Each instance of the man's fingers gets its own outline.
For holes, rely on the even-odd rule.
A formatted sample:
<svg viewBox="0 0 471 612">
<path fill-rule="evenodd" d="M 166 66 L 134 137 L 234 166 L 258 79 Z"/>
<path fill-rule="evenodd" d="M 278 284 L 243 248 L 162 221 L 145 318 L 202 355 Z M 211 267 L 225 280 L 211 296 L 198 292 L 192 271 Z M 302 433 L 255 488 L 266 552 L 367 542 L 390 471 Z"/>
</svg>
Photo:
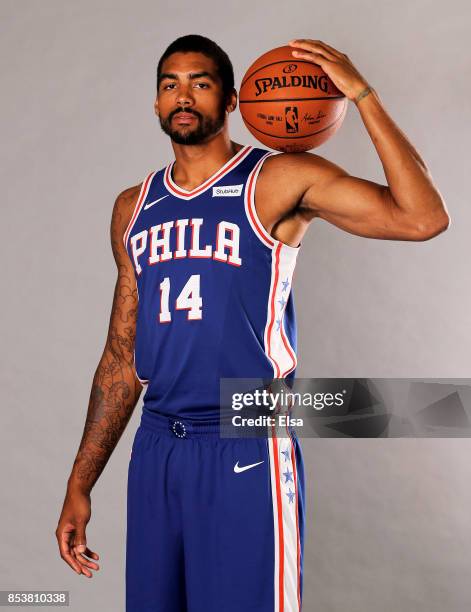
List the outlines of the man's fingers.
<svg viewBox="0 0 471 612">
<path fill-rule="evenodd" d="M 82 554 L 90 558 L 97 560 L 99 560 L 99 555 L 95 552 L 93 551 L 87 546 L 85 551 Z"/>
<path fill-rule="evenodd" d="M 320 66 L 329 62 L 329 58 L 325 57 L 325 55 L 318 53 L 298 51 L 299 50 L 293 50 L 293 57 L 296 57 L 300 59 L 306 59 Z"/>
<path fill-rule="evenodd" d="M 75 560 L 79 567 L 79 573 L 81 573 L 90 578 L 92 577 L 92 573 L 90 571 L 82 561 L 81 558 L 81 554 L 77 553 L 75 548 L 73 548 L 72 551 L 73 556 Z"/>
<path fill-rule="evenodd" d="M 74 544 L 79 553 L 84 553 L 87 547 L 85 529 L 85 522 L 77 522 L 75 534 L 74 539 Z"/>
<path fill-rule="evenodd" d="M 61 557 L 73 570 L 90 578 L 92 577 L 92 573 L 89 568 L 99 570 L 99 565 L 88 559 L 83 555 L 88 555 L 91 559 L 99 560 L 98 554 L 88 548 L 86 542 L 85 527 L 85 523 L 79 523 L 76 525 L 69 523 L 63 527 L 61 531 L 56 533 Z"/>
<path fill-rule="evenodd" d="M 327 59 L 333 61 L 339 59 L 340 53 L 334 49 L 325 44 L 320 41 L 309 40 L 301 39 L 297 39 L 288 43 L 294 48 L 298 48 L 310 52 L 316 53 L 322 55 Z"/>
<path fill-rule="evenodd" d="M 83 562 L 81 552 L 86 550 L 86 543 L 84 534 L 84 530 L 83 526 L 77 525 L 76 530 L 71 543 L 70 550 L 72 555 L 79 567 L 81 573 L 90 578 L 92 575 L 90 571 Z M 80 538 L 79 533 L 83 533 Z"/>
<path fill-rule="evenodd" d="M 67 552 L 61 552 L 61 556 L 64 561 L 68 564 L 69 564 L 71 568 L 79 574 L 81 574 L 81 566 L 71 554 Z"/>
<path fill-rule="evenodd" d="M 87 567 L 95 570 L 99 570 L 99 565 L 96 563 L 88 559 L 82 554 L 77 554 L 76 552 L 76 557 L 79 562 L 83 565 Z"/>
<path fill-rule="evenodd" d="M 342 57 L 343 55 L 341 52 L 333 47 L 322 41 L 314 41 L 320 45 L 332 54 L 338 58 Z"/>
<path fill-rule="evenodd" d="M 75 558 L 70 549 L 69 543 L 70 539 L 70 532 L 63 531 L 58 537 L 58 541 L 61 558 L 74 569 L 77 573 L 81 574 L 81 569 L 80 565 Z"/>
<path fill-rule="evenodd" d="M 79 562 L 87 561 L 88 563 L 92 559 L 97 560 L 99 559 L 99 555 L 86 546 L 84 551 L 80 550 L 83 549 L 83 545 L 81 546 L 73 545 L 73 551 L 75 556 Z"/>
</svg>

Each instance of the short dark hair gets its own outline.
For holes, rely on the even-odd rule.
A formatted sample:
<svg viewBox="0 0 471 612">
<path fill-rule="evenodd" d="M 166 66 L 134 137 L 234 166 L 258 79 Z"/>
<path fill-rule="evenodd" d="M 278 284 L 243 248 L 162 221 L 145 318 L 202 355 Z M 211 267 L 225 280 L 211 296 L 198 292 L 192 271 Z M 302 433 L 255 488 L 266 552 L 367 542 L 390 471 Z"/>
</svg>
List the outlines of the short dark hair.
<svg viewBox="0 0 471 612">
<path fill-rule="evenodd" d="M 226 101 L 234 88 L 234 73 L 232 64 L 227 54 L 217 43 L 206 37 L 195 34 L 190 34 L 178 38 L 171 43 L 164 52 L 158 63 L 157 70 L 157 91 L 160 84 L 160 76 L 162 67 L 164 60 L 174 53 L 179 52 L 199 52 L 210 58 L 215 62 L 217 69 L 217 73 L 222 82 L 224 100 Z"/>
</svg>

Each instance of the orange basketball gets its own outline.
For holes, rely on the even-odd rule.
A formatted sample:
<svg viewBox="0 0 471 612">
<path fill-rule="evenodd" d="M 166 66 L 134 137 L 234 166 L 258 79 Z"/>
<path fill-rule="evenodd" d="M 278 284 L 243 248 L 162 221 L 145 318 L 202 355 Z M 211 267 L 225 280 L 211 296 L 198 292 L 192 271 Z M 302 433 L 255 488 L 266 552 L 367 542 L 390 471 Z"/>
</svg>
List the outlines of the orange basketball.
<svg viewBox="0 0 471 612">
<path fill-rule="evenodd" d="M 340 127 L 346 114 L 348 100 L 319 66 L 306 60 L 295 58 L 291 53 L 294 48 L 288 45 L 273 49 L 259 57 L 249 68 L 244 75 L 239 93 L 239 108 L 245 124 L 254 137 L 265 145 L 273 149 L 286 152 L 302 152 L 319 146 L 332 136 Z"/>
</svg>

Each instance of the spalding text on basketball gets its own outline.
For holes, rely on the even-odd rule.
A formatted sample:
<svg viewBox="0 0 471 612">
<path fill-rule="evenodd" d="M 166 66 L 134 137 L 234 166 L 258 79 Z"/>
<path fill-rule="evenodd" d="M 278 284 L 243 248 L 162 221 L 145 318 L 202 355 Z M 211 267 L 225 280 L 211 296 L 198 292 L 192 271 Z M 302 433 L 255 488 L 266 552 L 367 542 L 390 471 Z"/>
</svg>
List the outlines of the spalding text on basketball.
<svg viewBox="0 0 471 612">
<path fill-rule="evenodd" d="M 292 76 L 272 77 L 274 78 L 266 77 L 255 80 L 256 90 L 255 95 L 258 96 L 270 90 L 293 87 L 303 87 L 311 89 L 320 90 L 327 93 L 328 87 L 328 77 L 325 75 L 290 75 Z"/>
</svg>

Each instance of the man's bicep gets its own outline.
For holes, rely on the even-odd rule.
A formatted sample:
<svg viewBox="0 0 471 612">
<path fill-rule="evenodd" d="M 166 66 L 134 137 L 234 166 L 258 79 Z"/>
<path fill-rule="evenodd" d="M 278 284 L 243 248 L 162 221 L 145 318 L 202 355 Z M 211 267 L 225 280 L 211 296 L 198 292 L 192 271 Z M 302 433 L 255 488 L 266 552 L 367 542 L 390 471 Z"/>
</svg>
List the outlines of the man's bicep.
<svg viewBox="0 0 471 612">
<path fill-rule="evenodd" d="M 298 210 L 304 209 L 312 219 L 317 216 L 329 220 L 361 221 L 361 218 L 369 218 L 371 214 L 380 209 L 384 212 L 387 201 L 387 187 L 366 180 L 351 176 L 340 166 L 316 154 L 306 153 L 284 153 L 268 158 L 267 166 L 272 168 L 270 175 L 267 174 L 267 193 L 272 197 L 276 194 L 283 194 L 288 205 Z"/>
<path fill-rule="evenodd" d="M 387 186 L 364 179 L 352 176 L 334 164 L 325 160 L 314 162 L 311 177 L 311 181 L 300 202 L 300 208 L 308 209 L 314 217 L 321 218 L 344 230 L 359 236 L 384 239 L 400 239 L 409 240 L 414 239 L 417 233 L 416 224 L 397 207 Z M 306 168 L 304 174 L 306 181 Z"/>
<path fill-rule="evenodd" d="M 112 351 L 115 356 L 129 363 L 133 363 L 138 301 L 138 289 L 133 266 L 130 260 L 123 241 L 123 237 L 132 215 L 139 191 L 139 187 L 134 187 L 123 192 L 116 200 L 112 216 L 110 232 L 111 244 L 117 268 L 117 273 L 107 339 L 106 348 Z"/>
<path fill-rule="evenodd" d="M 133 364 L 138 300 L 137 297 L 137 289 L 135 281 L 127 269 L 121 269 L 118 273 L 114 291 L 112 307 L 107 337 L 106 348 L 111 351 L 113 355 L 129 364 Z"/>
<path fill-rule="evenodd" d="M 301 207 L 308 208 L 322 217 L 330 215 L 352 219 L 367 215 L 385 204 L 384 200 L 386 187 L 370 181 L 349 175 L 344 169 L 330 161 L 316 155 L 310 155 L 303 158 L 300 167 L 301 180 L 304 182 L 305 190 L 300 202 Z"/>
<path fill-rule="evenodd" d="M 301 206 L 310 208 L 321 218 L 330 221 L 341 221 L 359 224 L 371 222 L 375 224 L 382 223 L 394 214 L 394 204 L 388 193 L 387 187 L 370 181 L 345 174 L 337 174 L 319 182 L 315 182 L 307 191 L 301 202 Z"/>
</svg>

